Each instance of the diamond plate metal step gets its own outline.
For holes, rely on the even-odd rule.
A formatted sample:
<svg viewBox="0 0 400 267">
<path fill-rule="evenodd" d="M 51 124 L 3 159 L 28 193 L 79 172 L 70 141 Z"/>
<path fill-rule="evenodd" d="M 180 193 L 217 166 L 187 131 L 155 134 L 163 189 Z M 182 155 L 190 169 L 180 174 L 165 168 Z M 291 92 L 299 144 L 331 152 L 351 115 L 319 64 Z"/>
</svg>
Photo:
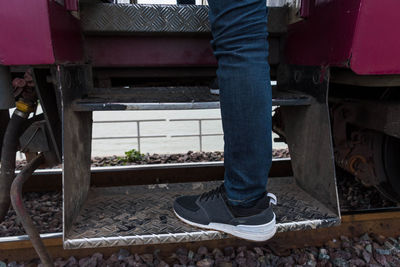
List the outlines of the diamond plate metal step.
<svg viewBox="0 0 400 267">
<path fill-rule="evenodd" d="M 85 4 L 81 6 L 81 19 L 83 31 L 87 34 L 107 34 L 148 33 L 210 33 L 210 25 L 208 19 L 208 15 L 209 7 L 204 5 L 186 5 L 134 4 L 102 4 L 97 3 L 93 4 Z M 288 15 L 288 9 L 285 5 L 280 7 L 270 7 L 268 17 L 268 31 L 271 33 L 283 33 L 287 31 Z"/>
<path fill-rule="evenodd" d="M 198 194 L 216 187 L 221 182 L 203 182 L 199 183 L 187 183 L 148 185 L 102 188 L 91 188 L 86 201 L 78 216 L 70 227 L 64 228 L 69 230 L 64 233 L 64 247 L 68 249 L 133 245 L 196 241 L 227 238 L 228 235 L 215 231 L 197 229 L 183 223 L 176 218 L 172 211 L 172 204 L 175 197 L 185 194 Z M 278 205 L 274 208 L 277 218 L 279 232 L 326 227 L 336 225 L 341 222 L 339 216 L 297 186 L 293 177 L 269 178 L 268 191 L 278 195 Z"/>
</svg>

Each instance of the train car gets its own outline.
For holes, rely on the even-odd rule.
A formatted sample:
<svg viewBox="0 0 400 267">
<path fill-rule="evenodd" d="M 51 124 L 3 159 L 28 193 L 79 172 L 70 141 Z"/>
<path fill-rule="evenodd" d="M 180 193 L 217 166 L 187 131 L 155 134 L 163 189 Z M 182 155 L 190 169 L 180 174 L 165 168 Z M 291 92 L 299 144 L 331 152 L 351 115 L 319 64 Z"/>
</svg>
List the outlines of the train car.
<svg viewBox="0 0 400 267">
<path fill-rule="evenodd" d="M 214 182 L 140 185 L 122 187 L 94 188 L 90 186 L 90 171 L 92 124 L 92 112 L 100 110 L 138 110 L 219 108 L 215 81 L 217 64 L 210 45 L 211 37 L 207 5 L 182 4 L 174 5 L 119 3 L 113 1 L 63 0 L 13 0 L 0 3 L 0 30 L 0 138 L 4 140 L 1 155 L 0 222 L 10 206 L 11 183 L 14 209 L 24 210 L 19 198 L 21 184 L 38 165 L 63 164 L 63 230 L 65 248 L 74 248 L 195 241 L 223 238 L 227 235 L 214 231 L 201 231 L 181 224 L 171 213 L 171 200 L 181 192 L 200 191 L 212 187 Z M 271 78 L 277 82 L 273 89 L 274 118 L 273 129 L 289 146 L 294 176 L 270 179 L 268 189 L 277 194 L 281 204 L 276 209 L 279 232 L 331 226 L 341 223 L 336 185 L 335 167 L 339 166 L 354 175 L 364 184 L 376 187 L 386 198 L 400 202 L 400 166 L 398 162 L 400 147 L 400 96 L 397 89 L 400 84 L 400 42 L 397 15 L 400 4 L 397 0 L 268 0 L 269 61 L 271 66 Z M 22 178 L 14 181 L 15 157 L 17 150 L 24 152 L 30 161 Z M 27 230 L 39 251 L 43 246 L 23 213 Z M 16 109 L 10 119 L 7 110 L 15 105 Z M 34 113 L 39 102 L 44 114 Z M 166 216 L 164 220 L 159 219 L 160 212 Z"/>
</svg>

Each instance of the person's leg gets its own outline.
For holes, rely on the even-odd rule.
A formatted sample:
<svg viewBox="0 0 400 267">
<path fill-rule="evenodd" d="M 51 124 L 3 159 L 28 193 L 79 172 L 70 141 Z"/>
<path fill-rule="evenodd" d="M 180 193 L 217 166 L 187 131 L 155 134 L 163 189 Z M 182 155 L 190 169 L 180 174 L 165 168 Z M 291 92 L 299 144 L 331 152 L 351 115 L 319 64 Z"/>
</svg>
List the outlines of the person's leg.
<svg viewBox="0 0 400 267">
<path fill-rule="evenodd" d="M 272 158 L 271 117 L 272 102 L 268 58 L 267 27 L 267 9 L 265 0 L 243 0 L 239 1 L 225 0 L 209 0 L 210 10 L 210 20 L 212 28 L 213 39 L 212 43 L 218 63 L 218 70 L 217 74 L 220 90 L 221 113 L 223 125 L 225 145 L 225 187 L 228 198 L 233 205 L 251 205 L 253 201 L 262 196 L 266 189 L 267 180 Z"/>
<path fill-rule="evenodd" d="M 187 223 L 199 227 L 223 231 L 239 237 L 256 241 L 263 241 L 272 237 L 276 230 L 275 217 L 270 204 L 276 203 L 276 198 L 271 194 L 266 194 L 266 184 L 272 156 L 271 141 L 271 108 L 272 102 L 269 73 L 267 38 L 267 12 L 265 0 L 209 0 L 213 39 L 212 43 L 218 62 L 218 69 L 217 73 L 220 90 L 221 111 L 225 138 L 225 179 L 224 184 L 215 189 L 200 195 L 178 197 L 174 203 L 174 211 L 178 218 Z"/>
</svg>

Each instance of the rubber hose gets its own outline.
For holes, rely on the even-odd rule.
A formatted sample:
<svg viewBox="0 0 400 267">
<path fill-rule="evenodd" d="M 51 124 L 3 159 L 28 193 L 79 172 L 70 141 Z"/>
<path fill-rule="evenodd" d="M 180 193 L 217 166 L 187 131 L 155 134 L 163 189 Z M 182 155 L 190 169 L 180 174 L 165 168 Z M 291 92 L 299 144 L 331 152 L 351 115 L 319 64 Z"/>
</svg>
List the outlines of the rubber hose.
<svg viewBox="0 0 400 267">
<path fill-rule="evenodd" d="M 7 129 L 4 136 L 2 149 L 1 153 L 1 157 L 0 182 L 0 223 L 3 221 L 9 209 L 11 200 L 10 199 L 10 193 L 11 185 L 13 181 L 15 176 L 16 158 L 16 153 L 18 150 L 19 138 L 22 134 L 25 129 L 25 126 L 27 119 L 21 117 L 14 112 L 8 124 Z"/>
<path fill-rule="evenodd" d="M 0 110 L 0 164 L 1 162 L 1 152 L 2 144 L 4 137 L 5 132 L 9 121 L 10 120 L 9 111 L 7 110 Z"/>
</svg>

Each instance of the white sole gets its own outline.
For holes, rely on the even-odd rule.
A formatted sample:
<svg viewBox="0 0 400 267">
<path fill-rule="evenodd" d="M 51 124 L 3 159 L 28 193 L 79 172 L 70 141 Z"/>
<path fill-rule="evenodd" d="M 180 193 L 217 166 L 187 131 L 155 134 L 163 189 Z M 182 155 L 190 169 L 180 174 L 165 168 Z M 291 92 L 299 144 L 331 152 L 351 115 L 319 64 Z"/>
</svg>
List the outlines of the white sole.
<svg viewBox="0 0 400 267">
<path fill-rule="evenodd" d="M 267 224 L 259 225 L 237 225 L 237 226 L 219 223 L 210 223 L 206 225 L 194 223 L 183 218 L 177 214 L 174 209 L 175 215 L 182 221 L 187 224 L 200 228 L 209 229 L 215 230 L 227 233 L 240 238 L 252 241 L 260 242 L 265 241 L 273 237 L 276 232 L 276 224 L 275 213 L 273 220 Z"/>
</svg>

